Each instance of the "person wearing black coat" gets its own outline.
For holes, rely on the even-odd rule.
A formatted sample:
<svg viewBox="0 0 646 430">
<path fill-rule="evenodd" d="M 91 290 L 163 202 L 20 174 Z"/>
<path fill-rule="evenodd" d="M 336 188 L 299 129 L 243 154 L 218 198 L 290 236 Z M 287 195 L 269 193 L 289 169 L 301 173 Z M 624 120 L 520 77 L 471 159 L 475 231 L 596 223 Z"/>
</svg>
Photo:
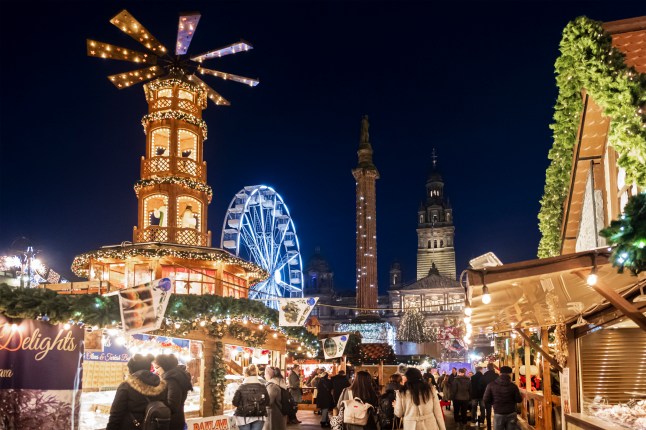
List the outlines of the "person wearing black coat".
<svg viewBox="0 0 646 430">
<path fill-rule="evenodd" d="M 130 373 L 122 383 L 118 386 L 114 400 L 111 407 L 106 430 L 139 430 L 143 424 L 146 409 L 148 402 L 158 400 L 166 403 L 167 391 L 167 383 L 157 375 L 153 374 L 150 370 L 153 359 L 153 355 L 143 356 L 138 354 L 129 360 L 127 365 Z"/>
<path fill-rule="evenodd" d="M 341 394 L 346 387 L 350 386 L 350 382 L 345 374 L 345 371 L 341 370 L 335 376 L 331 378 L 333 389 L 333 393 L 334 405 L 336 405 Z"/>
<path fill-rule="evenodd" d="M 473 425 L 480 424 L 480 425 L 484 424 L 485 416 L 485 412 L 484 403 L 482 399 L 484 394 L 484 390 L 481 385 L 480 382 L 483 376 L 482 367 L 477 366 L 475 374 L 471 378 L 471 420 Z M 478 407 L 480 415 L 478 417 Z"/>
<path fill-rule="evenodd" d="M 516 407 L 522 400 L 518 386 L 511 381 L 512 368 L 508 366 L 502 366 L 500 370 L 501 374 L 497 379 L 488 385 L 483 398 L 486 404 L 491 404 L 495 413 L 494 418 L 494 430 L 500 430 L 511 428 L 517 428 L 518 422 Z"/>
<path fill-rule="evenodd" d="M 487 370 L 480 379 L 479 383 L 484 398 L 484 393 L 487 386 L 498 378 L 498 374 L 494 370 L 495 367 L 493 363 L 488 363 Z M 487 403 L 483 400 L 485 407 L 487 430 L 492 430 L 491 414 L 492 410 L 492 405 Z"/>
<path fill-rule="evenodd" d="M 327 373 L 325 371 L 319 375 L 317 387 L 318 394 L 316 400 L 317 407 L 321 409 L 321 422 L 320 420 L 321 427 L 330 427 L 330 423 L 328 411 L 333 408 L 335 405 L 332 393 L 333 388 L 332 381 L 328 377 Z"/>
<path fill-rule="evenodd" d="M 458 430 L 466 427 L 468 419 L 467 416 L 467 410 L 471 396 L 471 384 L 470 380 L 466 375 L 466 368 L 460 368 L 457 375 L 451 382 L 451 397 L 453 401 L 454 409 L 454 416 L 457 427 Z"/>
<path fill-rule="evenodd" d="M 184 406 L 187 397 L 188 391 L 192 391 L 191 375 L 186 371 L 185 365 L 179 366 L 177 358 L 173 355 L 162 354 L 157 356 L 153 363 L 153 367 L 158 375 L 160 375 L 167 385 L 167 403 L 171 411 L 171 418 L 169 430 L 184 430 L 185 421 Z"/>
</svg>

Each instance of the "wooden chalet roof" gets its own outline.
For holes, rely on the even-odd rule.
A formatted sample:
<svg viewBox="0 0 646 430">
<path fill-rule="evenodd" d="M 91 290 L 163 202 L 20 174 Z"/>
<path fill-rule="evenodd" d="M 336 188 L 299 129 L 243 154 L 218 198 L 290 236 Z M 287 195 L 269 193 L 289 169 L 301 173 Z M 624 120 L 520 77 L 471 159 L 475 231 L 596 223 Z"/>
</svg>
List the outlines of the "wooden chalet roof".
<svg viewBox="0 0 646 430">
<path fill-rule="evenodd" d="M 576 242 L 581 224 L 581 219 L 587 182 L 591 169 L 593 169 L 594 181 L 598 184 L 604 181 L 603 170 L 600 164 L 606 150 L 606 143 L 611 119 L 604 115 L 603 110 L 594 100 L 584 94 L 584 109 L 574 149 L 574 157 L 571 174 L 570 190 L 565 204 L 561 238 L 562 242 L 561 254 L 567 254 L 576 252 Z M 635 68 L 637 72 L 646 73 L 646 16 L 608 22 L 602 25 L 605 30 L 612 35 L 612 45 L 624 53 L 626 64 Z"/>
<path fill-rule="evenodd" d="M 641 73 L 646 73 L 646 16 L 604 23 L 602 28 L 612 35 L 612 40 L 613 46 L 623 52 L 626 56 L 625 61 L 627 65 L 635 68 L 635 70 Z"/>
</svg>

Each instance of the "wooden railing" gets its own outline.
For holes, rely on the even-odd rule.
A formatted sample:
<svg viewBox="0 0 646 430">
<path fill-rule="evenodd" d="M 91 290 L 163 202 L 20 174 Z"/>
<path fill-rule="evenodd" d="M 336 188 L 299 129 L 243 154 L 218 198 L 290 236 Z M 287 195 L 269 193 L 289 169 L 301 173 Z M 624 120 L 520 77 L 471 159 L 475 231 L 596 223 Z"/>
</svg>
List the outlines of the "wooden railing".
<svg viewBox="0 0 646 430">
<path fill-rule="evenodd" d="M 149 113 L 155 112 L 173 110 L 177 110 L 196 116 L 197 118 L 201 118 L 201 111 L 196 104 L 188 100 L 184 99 L 168 98 L 162 97 L 154 101 L 150 106 Z"/>
<path fill-rule="evenodd" d="M 156 156 L 148 159 L 142 159 L 141 164 L 141 173 L 142 179 L 147 179 L 156 176 L 172 175 L 176 176 L 193 178 L 203 182 L 206 181 L 206 162 L 199 163 L 192 159 L 179 157 L 164 157 Z"/>
<path fill-rule="evenodd" d="M 156 226 L 150 226 L 142 230 L 135 228 L 133 234 L 133 242 L 139 243 L 144 242 L 164 242 L 207 247 L 211 246 L 211 235 L 210 231 L 206 233 L 200 232 L 193 228 L 164 227 Z"/>
</svg>

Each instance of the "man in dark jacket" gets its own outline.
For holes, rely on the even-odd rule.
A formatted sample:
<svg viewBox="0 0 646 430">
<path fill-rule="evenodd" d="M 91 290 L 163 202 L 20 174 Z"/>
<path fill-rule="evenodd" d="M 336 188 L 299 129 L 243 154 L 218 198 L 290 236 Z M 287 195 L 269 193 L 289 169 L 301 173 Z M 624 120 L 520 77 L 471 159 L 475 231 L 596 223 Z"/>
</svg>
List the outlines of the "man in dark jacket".
<svg viewBox="0 0 646 430">
<path fill-rule="evenodd" d="M 483 376 L 482 367 L 476 367 L 476 372 L 471 378 L 471 417 L 472 425 L 478 425 L 476 424 L 484 425 L 485 415 L 485 411 L 483 399 L 484 391 L 485 388 L 481 386 L 480 382 Z M 480 415 L 478 417 L 478 406 Z"/>
<path fill-rule="evenodd" d="M 468 420 L 467 415 L 467 410 L 471 396 L 471 383 L 469 379 L 466 375 L 466 368 L 460 368 L 456 376 L 451 383 L 451 396 L 454 406 L 454 416 L 457 426 L 457 430 L 460 430 L 466 428 Z"/>
<path fill-rule="evenodd" d="M 342 392 L 345 388 L 350 386 L 350 382 L 345 374 L 345 371 L 341 370 L 335 376 L 331 378 L 333 390 L 333 394 L 334 404 L 336 405 Z"/>
<path fill-rule="evenodd" d="M 155 371 L 167 384 L 167 404 L 171 411 L 171 418 L 169 430 L 184 430 L 185 421 L 184 406 L 187 396 L 188 391 L 192 391 L 191 375 L 186 370 L 185 366 L 180 366 L 175 355 L 169 354 L 159 354 L 153 363 L 153 367 Z"/>
<path fill-rule="evenodd" d="M 118 387 L 110 411 L 109 420 L 105 430 L 133 430 L 140 429 L 143 424 L 146 408 L 149 400 L 166 402 L 166 396 L 167 386 L 166 381 L 160 379 L 158 375 L 153 374 L 150 370 L 153 359 L 153 355 L 143 356 L 137 353 L 127 364 L 130 374 Z"/>
<path fill-rule="evenodd" d="M 298 364 L 294 364 L 288 377 L 288 383 L 289 391 L 296 404 L 300 403 L 302 400 L 302 392 L 300 380 L 300 367 Z M 288 417 L 288 424 L 300 424 L 301 422 L 296 415 L 297 411 L 295 409 Z"/>
<path fill-rule="evenodd" d="M 511 380 L 512 367 L 507 366 L 501 366 L 501 373 L 498 379 L 488 385 L 486 389 L 483 397 L 485 404 L 491 404 L 495 413 L 494 420 L 494 430 L 502 430 L 517 429 L 518 427 L 516 408 L 517 403 L 522 401 L 519 389 Z"/>
<path fill-rule="evenodd" d="M 484 374 L 480 379 L 480 388 L 483 394 L 483 397 L 487 386 L 492 382 L 498 378 L 498 374 L 494 370 L 495 367 L 493 363 L 488 363 L 487 370 Z M 492 406 L 483 401 L 485 406 L 487 430 L 492 430 L 491 417 Z"/>
</svg>

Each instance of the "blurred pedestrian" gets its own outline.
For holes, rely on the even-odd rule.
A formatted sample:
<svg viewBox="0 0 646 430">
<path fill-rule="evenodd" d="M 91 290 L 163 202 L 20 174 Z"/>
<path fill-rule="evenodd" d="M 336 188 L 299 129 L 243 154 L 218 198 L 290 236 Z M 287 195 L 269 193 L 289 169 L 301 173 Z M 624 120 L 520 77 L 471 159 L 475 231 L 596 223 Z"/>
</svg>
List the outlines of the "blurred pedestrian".
<svg viewBox="0 0 646 430">
<path fill-rule="evenodd" d="M 494 430 L 514 430 L 518 429 L 518 423 L 516 407 L 522 400 L 518 386 L 511 381 L 512 368 L 508 366 L 503 366 L 499 369 L 501 373 L 499 377 L 488 385 L 485 391 L 483 399 L 486 405 L 488 403 L 493 406 L 494 416 Z"/>
<path fill-rule="evenodd" d="M 437 394 L 436 388 L 424 381 L 422 374 L 417 368 L 409 368 L 406 372 L 406 380 L 403 390 L 397 394 L 395 402 L 394 411 L 395 415 L 403 419 L 403 430 L 446 430 L 442 411 Z"/>
<path fill-rule="evenodd" d="M 263 428 L 265 430 L 285 430 L 286 426 L 287 416 L 282 414 L 283 408 L 282 389 L 287 389 L 287 384 L 279 369 L 275 367 L 266 366 L 264 375 L 267 382 L 266 386 L 269 396 L 268 417 Z"/>
<path fill-rule="evenodd" d="M 329 411 L 335 406 L 332 392 L 333 390 L 333 386 L 332 382 L 328 377 L 328 373 L 324 371 L 319 375 L 317 389 L 318 393 L 316 403 L 317 401 L 317 406 L 321 411 L 321 418 L 320 423 L 321 427 L 330 427 Z"/>
<path fill-rule="evenodd" d="M 179 365 L 178 361 L 175 355 L 169 354 L 160 354 L 155 359 L 152 364 L 155 371 L 167 384 L 167 399 L 166 403 L 169 407 L 171 411 L 171 418 L 169 430 L 184 430 L 185 422 L 184 406 L 188 392 L 194 390 L 191 381 L 191 376 L 187 371 L 185 365 Z"/>
<path fill-rule="evenodd" d="M 258 369 L 255 364 L 251 364 L 244 370 L 245 378 L 235 393 L 232 402 L 233 406 L 237 406 L 234 414 L 239 430 L 262 430 L 264 426 L 268 412 L 268 408 L 270 403 L 270 399 L 268 391 L 264 384 L 259 381 L 258 374 Z"/>
<path fill-rule="evenodd" d="M 302 402 L 302 390 L 300 382 L 300 367 L 298 364 L 294 364 L 289 375 L 288 380 L 288 385 L 290 393 L 292 397 L 297 405 Z M 295 409 L 293 413 L 288 416 L 288 424 L 298 424 L 302 422 L 298 420 L 296 413 L 298 409 Z"/>
<path fill-rule="evenodd" d="M 466 368 L 460 368 L 456 376 L 451 383 L 451 395 L 454 407 L 454 416 L 457 427 L 457 430 L 465 429 L 468 421 L 467 412 L 469 406 L 471 395 L 471 384 L 470 380 L 466 375 Z"/>
</svg>

